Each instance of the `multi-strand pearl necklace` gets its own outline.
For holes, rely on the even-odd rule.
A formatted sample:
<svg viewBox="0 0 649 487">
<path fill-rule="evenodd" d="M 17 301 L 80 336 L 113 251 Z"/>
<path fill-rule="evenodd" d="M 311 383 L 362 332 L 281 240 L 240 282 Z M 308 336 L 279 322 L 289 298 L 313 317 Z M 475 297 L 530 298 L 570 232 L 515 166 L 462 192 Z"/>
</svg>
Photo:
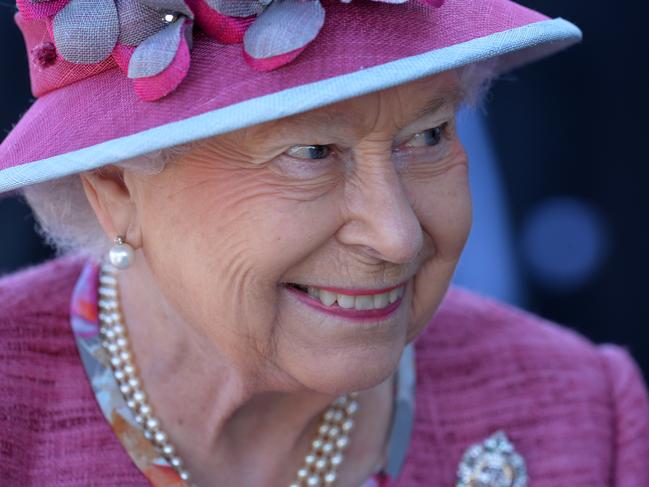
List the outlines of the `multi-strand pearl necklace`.
<svg viewBox="0 0 649 487">
<path fill-rule="evenodd" d="M 109 354 L 112 371 L 127 405 L 134 415 L 136 421 L 142 428 L 145 436 L 176 471 L 183 481 L 190 483 L 190 474 L 162 426 L 160 420 L 155 416 L 144 391 L 134 363 L 120 307 L 117 274 L 118 270 L 110 264 L 103 264 L 99 278 L 99 316 L 102 345 Z M 294 481 L 289 487 L 300 487 L 333 486 L 336 480 L 336 472 L 343 460 L 343 452 L 349 443 L 349 435 L 354 426 L 353 416 L 358 411 L 357 392 L 339 396 L 324 412 L 315 436 Z"/>
</svg>

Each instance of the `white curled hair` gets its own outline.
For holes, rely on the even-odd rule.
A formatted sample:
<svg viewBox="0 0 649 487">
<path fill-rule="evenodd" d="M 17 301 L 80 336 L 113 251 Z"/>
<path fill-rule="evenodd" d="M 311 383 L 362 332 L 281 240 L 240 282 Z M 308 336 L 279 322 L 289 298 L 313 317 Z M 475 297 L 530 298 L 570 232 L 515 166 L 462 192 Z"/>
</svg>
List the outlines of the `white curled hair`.
<svg viewBox="0 0 649 487">
<path fill-rule="evenodd" d="M 89 255 L 99 260 L 108 250 L 112 242 L 103 231 L 87 198 L 79 174 L 74 174 L 22 188 L 21 194 L 31 208 L 37 223 L 36 230 L 43 238 L 47 244 L 54 248 L 58 255 L 77 253 Z M 168 162 L 188 151 L 190 144 L 182 146 L 176 146 L 112 164 L 114 166 L 148 175 L 161 173 Z"/>
<path fill-rule="evenodd" d="M 99 224 L 94 212 L 87 199 L 79 175 L 75 174 L 50 181 L 25 187 L 20 191 L 34 213 L 37 223 L 36 230 L 44 239 L 60 255 L 71 253 L 83 253 L 99 259 L 106 253 L 112 242 L 105 234 Z M 465 108 L 474 109 L 481 108 L 491 85 L 496 76 L 498 58 L 483 62 L 471 64 L 457 69 L 464 96 L 462 104 Z M 187 152 L 191 144 L 161 150 L 113 164 L 115 166 L 153 176 L 163 171 L 167 163 Z"/>
</svg>

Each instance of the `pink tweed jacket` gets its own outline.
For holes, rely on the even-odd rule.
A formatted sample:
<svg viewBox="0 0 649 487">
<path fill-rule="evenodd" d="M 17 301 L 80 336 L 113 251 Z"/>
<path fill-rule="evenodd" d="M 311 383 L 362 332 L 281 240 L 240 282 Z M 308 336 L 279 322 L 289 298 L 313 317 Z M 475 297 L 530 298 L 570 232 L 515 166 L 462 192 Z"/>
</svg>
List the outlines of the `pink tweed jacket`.
<svg viewBox="0 0 649 487">
<path fill-rule="evenodd" d="M 415 343 L 417 380 L 414 427 L 405 464 L 398 478 L 389 483 L 389 487 L 454 487 L 457 467 L 468 445 L 480 442 L 496 430 L 504 430 L 526 462 L 530 487 L 649 487 L 649 398 L 640 370 L 624 348 L 614 345 L 595 345 L 574 332 L 526 312 L 458 288 L 451 288 L 431 323 Z M 102 415 L 80 361 L 69 323 L 69 299 L 83 262 L 79 258 L 67 257 L 0 279 L 0 483 L 3 487 L 26 486 L 53 487 L 144 487 L 149 484 L 129 458 Z"/>
</svg>

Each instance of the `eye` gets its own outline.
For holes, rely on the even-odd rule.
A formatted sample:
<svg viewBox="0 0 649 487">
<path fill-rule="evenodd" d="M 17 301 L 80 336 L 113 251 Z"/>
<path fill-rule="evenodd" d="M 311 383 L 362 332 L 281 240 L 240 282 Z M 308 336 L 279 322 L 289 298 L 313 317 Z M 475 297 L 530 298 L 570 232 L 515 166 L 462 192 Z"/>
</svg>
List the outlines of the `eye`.
<svg viewBox="0 0 649 487">
<path fill-rule="evenodd" d="M 438 145 L 441 141 L 448 123 L 446 122 L 438 126 L 418 133 L 413 136 L 405 145 L 408 146 L 434 146 Z"/>
<path fill-rule="evenodd" d="M 331 152 L 331 148 L 326 145 L 297 145 L 291 147 L 287 152 L 288 155 L 299 159 L 310 159 L 315 160 L 320 159 L 324 159 L 329 156 Z"/>
</svg>

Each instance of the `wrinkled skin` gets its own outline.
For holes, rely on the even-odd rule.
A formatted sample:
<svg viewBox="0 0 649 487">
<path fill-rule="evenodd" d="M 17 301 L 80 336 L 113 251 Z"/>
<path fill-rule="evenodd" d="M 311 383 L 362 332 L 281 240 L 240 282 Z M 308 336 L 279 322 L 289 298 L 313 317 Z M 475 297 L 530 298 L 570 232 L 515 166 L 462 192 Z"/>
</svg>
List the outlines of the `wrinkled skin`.
<svg viewBox="0 0 649 487">
<path fill-rule="evenodd" d="M 392 376 L 404 346 L 422 332 L 442 300 L 472 225 L 466 154 L 455 132 L 455 112 L 460 94 L 456 73 L 448 72 L 301 114 L 202 141 L 154 176 L 117 168 L 82 175 L 88 197 L 109 239 L 120 233 L 136 248 L 136 263 L 120 276 L 125 317 L 146 391 L 199 485 L 288 485 L 301 462 L 320 413 L 338 393 L 361 389 L 361 407 L 349 457 L 340 471 L 340 486 L 358 486 L 377 463 L 389 423 Z M 384 288 L 407 280 L 404 300 L 392 317 L 378 321 L 354 322 L 315 311 L 294 299 L 282 284 L 287 282 L 347 288 Z M 320 159 L 299 145 L 326 145 L 330 155 Z M 425 131 L 444 125 L 440 139 L 425 138 Z"/>
</svg>

